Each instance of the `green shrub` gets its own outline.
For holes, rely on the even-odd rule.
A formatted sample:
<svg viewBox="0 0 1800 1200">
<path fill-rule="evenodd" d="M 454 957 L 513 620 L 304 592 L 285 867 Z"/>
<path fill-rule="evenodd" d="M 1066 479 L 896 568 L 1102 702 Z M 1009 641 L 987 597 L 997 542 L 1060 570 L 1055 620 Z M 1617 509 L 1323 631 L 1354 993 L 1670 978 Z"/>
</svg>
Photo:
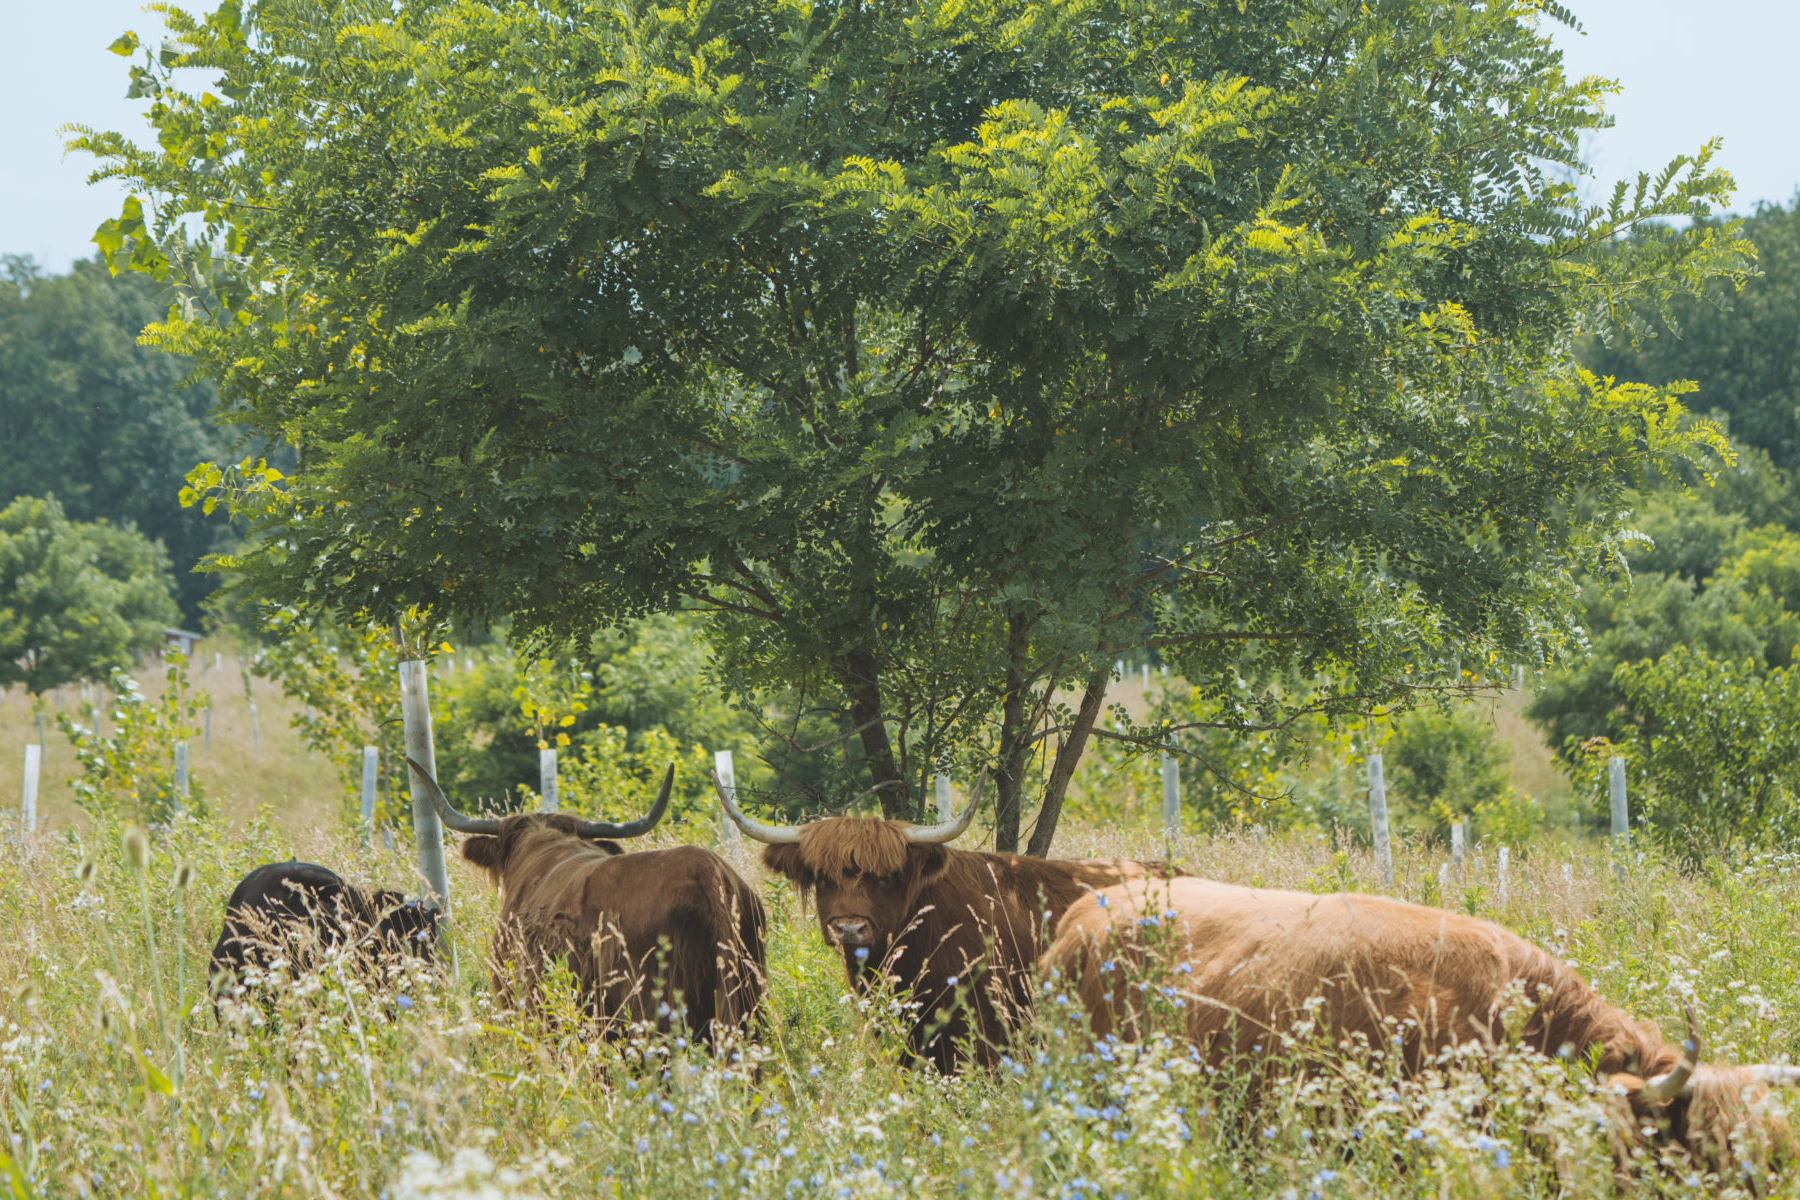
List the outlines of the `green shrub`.
<svg viewBox="0 0 1800 1200">
<path fill-rule="evenodd" d="M 1800 668 L 1779 668 L 1762 673 L 1753 659 L 1723 659 L 1677 645 L 1657 661 L 1622 665 L 1615 671 L 1615 682 L 1646 718 L 1627 738 L 1639 800 L 1634 801 L 1635 816 L 1667 851 L 1689 864 L 1744 849 L 1791 846 L 1800 832 L 1795 790 L 1800 786 Z"/>
<path fill-rule="evenodd" d="M 1508 787 L 1498 797 L 1477 803 L 1473 810 L 1474 827 L 1483 839 L 1510 846 L 1520 846 L 1530 842 L 1544 826 L 1545 816 L 1542 806 L 1532 797 L 1522 795 Z"/>
<path fill-rule="evenodd" d="M 189 694 L 186 659 L 177 652 L 167 656 L 167 683 L 155 699 L 147 698 L 129 672 L 115 669 L 108 684 L 113 696 L 113 735 L 103 737 L 60 712 L 57 723 L 73 745 L 82 774 L 70 783 L 77 803 L 94 817 L 112 822 L 130 821 L 149 826 L 166 825 L 178 811 L 203 816 L 207 807 L 205 790 L 190 770 L 187 796 L 177 794 L 173 748 L 198 736 L 200 711 L 211 702 L 205 692 Z"/>
<path fill-rule="evenodd" d="M 1471 708 L 1447 709 L 1425 708 L 1395 719 L 1392 735 L 1383 747 L 1384 762 L 1392 788 L 1396 815 L 1408 824 L 1444 835 L 1452 823 L 1468 820 L 1481 806 L 1496 812 L 1509 791 L 1506 750 L 1486 717 Z"/>
<path fill-rule="evenodd" d="M 140 656 L 161 645 L 164 629 L 177 619 L 167 552 L 131 528 L 69 521 L 56 498 L 20 496 L 0 508 L 0 689 L 21 682 L 33 696 L 67 683 L 104 677 L 111 670 L 131 667 Z"/>
<path fill-rule="evenodd" d="M 588 777 L 622 785 L 623 777 L 609 773 L 623 760 L 636 764 L 627 772 L 655 792 L 675 746 L 675 756 L 697 763 L 702 749 L 710 772 L 710 752 L 728 749 L 738 752 L 740 784 L 748 783 L 756 770 L 753 722 L 722 700 L 707 679 L 708 653 L 692 620 L 678 614 L 652 617 L 595 635 L 585 648 L 572 643 L 535 656 L 499 652 L 483 656 L 471 670 L 436 682 L 434 703 L 440 775 L 464 795 L 500 799 L 508 807 L 534 802 L 540 781 L 539 750 L 559 748 L 559 773 L 565 808 Z M 678 785 L 683 798 L 701 802 L 711 791 L 706 773 L 683 769 Z M 573 764 L 592 757 L 595 767 L 585 775 Z M 595 791 L 595 804 L 613 803 Z"/>
</svg>

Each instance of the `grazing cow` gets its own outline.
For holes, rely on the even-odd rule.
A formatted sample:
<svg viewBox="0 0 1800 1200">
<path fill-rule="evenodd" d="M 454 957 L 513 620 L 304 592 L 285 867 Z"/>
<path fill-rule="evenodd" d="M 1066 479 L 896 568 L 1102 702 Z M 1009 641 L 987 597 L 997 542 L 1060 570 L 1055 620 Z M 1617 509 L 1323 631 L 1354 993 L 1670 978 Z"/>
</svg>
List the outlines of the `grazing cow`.
<svg viewBox="0 0 1800 1200">
<path fill-rule="evenodd" d="M 315 969 L 321 953 L 348 942 L 357 946 L 365 962 L 379 962 L 407 953 L 430 959 L 435 939 L 437 912 L 392 890 L 362 891 L 322 865 L 292 861 L 257 866 L 237 885 L 227 902 L 223 929 L 212 951 L 209 974 L 214 997 L 239 984 L 248 965 L 267 969 L 277 958 L 290 962 L 296 972 Z"/>
<path fill-rule="evenodd" d="M 1009 1036 L 1031 1010 L 1030 970 L 1068 906 L 1091 889 L 1166 873 L 1163 864 L 1122 860 L 1048 860 L 1016 855 L 955 850 L 945 845 L 968 828 L 980 798 L 981 781 L 962 815 L 938 826 L 920 827 L 896 820 L 827 817 L 798 827 L 768 825 L 749 819 L 738 808 L 714 775 L 724 812 L 750 837 L 765 843 L 764 865 L 812 896 L 824 938 L 842 954 L 850 982 L 861 994 L 884 975 L 893 977 L 902 996 L 918 1005 L 908 1039 L 910 1052 L 950 1074 L 970 1055 L 982 1066 L 994 1066 Z"/>
<path fill-rule="evenodd" d="M 1730 1153 L 1728 1134 L 1748 1113 L 1743 1097 L 1775 1084 L 1800 1084 L 1800 1066 L 1701 1066 L 1691 1011 L 1686 1049 L 1668 1043 L 1657 1029 L 1607 1004 L 1567 965 L 1495 923 L 1376 896 L 1259 890 L 1190 877 L 1104 888 L 1072 905 L 1040 967 L 1073 982 L 1096 1035 L 1135 1038 L 1143 1032 L 1145 983 L 1167 986 L 1180 1001 L 1188 1035 L 1213 1066 L 1269 1064 L 1278 1037 L 1305 1023 L 1328 1045 L 1398 1046 L 1404 1069 L 1415 1072 L 1451 1045 L 1505 1043 L 1508 1016 L 1525 1017 L 1516 1035 L 1528 1049 L 1592 1061 L 1600 1074 L 1621 1089 L 1630 1111 L 1626 1132 L 1651 1123 L 1712 1161 Z M 1776 1149 L 1794 1150 L 1788 1127 L 1776 1122 L 1765 1129 Z"/>
<path fill-rule="evenodd" d="M 409 758 L 446 827 L 470 835 L 462 844 L 463 858 L 485 870 L 504 896 L 500 920 L 493 939 L 491 961 L 495 990 L 529 1004 L 548 961 L 565 958 L 585 1007 L 606 1035 L 617 1036 L 631 1023 L 646 1021 L 668 1029 L 680 1011 L 690 1036 L 711 1045 L 717 1031 L 747 1031 L 759 1017 L 765 981 L 765 914 L 758 896 L 719 855 L 691 846 L 627 853 L 614 839 L 641 836 L 660 822 L 669 802 L 674 770 L 672 766 L 648 815 L 624 824 L 581 820 L 563 813 L 516 814 L 502 818 L 471 818 L 453 809 L 430 774 Z"/>
</svg>

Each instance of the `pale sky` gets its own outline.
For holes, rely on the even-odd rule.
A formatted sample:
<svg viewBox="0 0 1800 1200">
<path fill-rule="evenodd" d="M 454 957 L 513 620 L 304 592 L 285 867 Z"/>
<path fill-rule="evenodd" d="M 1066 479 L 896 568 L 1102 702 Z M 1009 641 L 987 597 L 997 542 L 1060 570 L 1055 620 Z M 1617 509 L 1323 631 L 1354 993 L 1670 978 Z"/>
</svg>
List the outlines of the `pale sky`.
<svg viewBox="0 0 1800 1200">
<path fill-rule="evenodd" d="M 1598 137 L 1589 152 L 1598 178 L 1583 185 L 1596 196 L 1608 192 L 1613 179 L 1657 171 L 1677 154 L 1692 153 L 1711 135 L 1725 139 L 1718 161 L 1739 183 L 1733 208 L 1748 213 L 1760 202 L 1788 203 L 1800 187 L 1800 0 L 1716 0 L 1702 7 L 1675 0 L 1565 0 L 1586 28 L 1580 36 L 1555 25 L 1571 77 L 1594 74 L 1616 78 L 1624 89 L 1610 106 L 1618 125 Z M 105 49 L 126 28 L 154 38 L 162 23 L 137 0 L 22 0 L 9 19 L 14 45 L 0 84 L 0 206 L 0 253 L 29 254 L 50 270 L 65 271 L 72 259 L 92 254 L 91 237 L 99 222 L 117 214 L 123 193 L 116 185 L 86 186 L 92 162 L 83 156 L 64 156 L 56 127 L 70 121 L 144 137 L 143 103 L 124 100 L 127 62 Z M 217 0 L 190 0 L 189 8 L 209 11 Z"/>
</svg>

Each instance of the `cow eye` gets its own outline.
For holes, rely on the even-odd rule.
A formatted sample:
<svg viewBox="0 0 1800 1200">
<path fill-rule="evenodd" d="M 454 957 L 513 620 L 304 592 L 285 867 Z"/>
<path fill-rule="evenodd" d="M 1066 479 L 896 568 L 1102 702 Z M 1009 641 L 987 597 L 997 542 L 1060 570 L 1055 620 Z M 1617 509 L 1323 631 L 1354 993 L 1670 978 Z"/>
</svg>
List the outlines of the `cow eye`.
<svg viewBox="0 0 1800 1200">
<path fill-rule="evenodd" d="M 862 875 L 861 869 L 853 865 L 845 867 L 844 874 L 845 878 L 850 879 L 857 879 Z"/>
</svg>

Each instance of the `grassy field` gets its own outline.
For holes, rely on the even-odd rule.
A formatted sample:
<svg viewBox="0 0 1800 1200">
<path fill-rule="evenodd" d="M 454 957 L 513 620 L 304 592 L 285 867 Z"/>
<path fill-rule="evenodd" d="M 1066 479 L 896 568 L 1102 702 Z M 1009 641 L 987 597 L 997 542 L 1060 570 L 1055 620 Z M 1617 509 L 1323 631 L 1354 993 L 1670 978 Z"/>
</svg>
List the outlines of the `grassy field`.
<svg viewBox="0 0 1800 1200">
<path fill-rule="evenodd" d="M 52 729 L 43 804 L 48 830 L 0 845 L 0 979 L 0 1110 L 10 1141 L 0 1152 L 0 1182 L 15 1196 L 549 1197 L 554 1196 L 1233 1196 L 1258 1197 L 1584 1195 L 1615 1191 L 1614 1164 L 1594 1082 L 1581 1072 L 1524 1053 L 1455 1064 L 1423 1080 L 1398 1080 L 1350 1060 L 1331 1075 L 1290 1076 L 1250 1109 L 1240 1080 L 1206 1074 L 1178 1041 L 1091 1046 L 1071 1006 L 1046 993 L 1033 1031 L 1003 1071 L 945 1080 L 899 1062 L 893 1003 L 853 1001 L 812 919 L 787 887 L 745 864 L 771 906 L 771 1021 L 761 1043 L 715 1058 L 650 1034 L 622 1044 L 595 1042 L 575 1020 L 529 1018 L 495 1006 L 481 964 L 498 901 L 479 874 L 453 859 L 453 955 L 442 971 L 415 970 L 384 1000 L 350 973 L 330 972 L 282 992 L 274 1020 L 216 1021 L 204 992 L 205 963 L 230 888 L 254 864 L 294 856 L 327 863 L 360 882 L 406 887 L 410 861 L 369 847 L 337 825 L 336 778 L 293 739 L 284 702 L 257 683 L 263 753 L 249 751 L 242 685 L 231 663 L 195 682 L 214 693 L 214 754 L 193 759 L 218 802 L 214 817 L 157 832 L 142 870 L 123 851 L 121 833 L 72 812 L 64 785 L 74 761 Z M 1600 846 L 1547 839 L 1517 851 L 1503 889 L 1491 849 L 1440 885 L 1441 853 L 1413 844 L 1397 849 L 1397 895 L 1496 918 L 1572 961 L 1610 1001 L 1670 1025 L 1683 998 L 1694 1000 L 1714 1059 L 1792 1060 L 1800 1055 L 1800 861 L 1766 859 L 1687 877 L 1635 858 L 1616 873 Z M 1316 836 L 1186 838 L 1172 850 L 1188 869 L 1229 881 L 1321 891 L 1377 888 L 1365 853 Z M 1640 1188 L 1659 1194 L 1800 1195 L 1800 1175 L 1717 1178 L 1681 1159 L 1640 1168 Z M 1128 828 L 1066 825 L 1059 853 L 1162 856 L 1147 813 Z M 0 709 L 0 779 L 14 779 L 30 712 L 15 692 Z M 659 830 L 649 844 L 707 840 L 712 826 Z M 566 980 L 552 986 L 550 1013 L 569 1007 Z"/>
<path fill-rule="evenodd" d="M 280 827 L 298 830 L 314 827 L 336 811 L 337 776 L 324 759 L 308 752 L 288 723 L 298 707 L 267 680 L 252 678 L 247 698 L 239 659 L 229 653 L 215 670 L 211 652 L 198 655 L 190 674 L 190 690 L 197 698 L 203 693 L 213 712 L 210 748 L 197 736 L 190 745 L 190 770 L 217 801 L 224 818 L 238 825 L 262 812 Z M 87 820 L 74 803 L 67 783 L 79 770 L 75 754 L 55 722 L 60 712 L 85 725 L 92 722 L 74 685 L 43 696 L 45 738 L 39 796 L 39 820 L 51 828 L 87 829 Z M 0 696 L 0 801 L 9 812 L 17 807 L 24 747 L 38 739 L 34 708 L 17 686 Z M 152 667 L 136 672 L 137 683 L 148 697 L 159 696 L 165 682 L 160 668 Z M 257 738 L 252 739 L 250 703 L 257 705 Z M 102 714 L 101 733 L 111 733 L 113 723 Z"/>
<path fill-rule="evenodd" d="M 773 1019 L 763 1043 L 716 1060 L 675 1041 L 592 1042 L 576 1022 L 529 1019 L 494 1006 L 479 965 L 497 900 L 471 868 L 453 867 L 456 970 L 414 972 L 384 1004 L 350 974 L 326 974 L 283 994 L 273 1027 L 216 1022 L 203 994 L 204 963 L 228 890 L 249 866 L 293 854 L 333 864 L 362 882 L 401 882 L 408 865 L 322 826 L 298 832 L 255 819 L 235 830 L 185 820 L 154 841 L 146 868 L 133 868 L 115 830 L 72 829 L 0 851 L 0 975 L 11 981 L 0 1039 L 0 1096 L 12 1143 L 1 1168 L 17 1195 L 512 1197 L 614 1195 L 894 1196 L 1301 1196 L 1598 1194 L 1612 1189 L 1612 1162 L 1592 1081 L 1528 1054 L 1454 1067 L 1423 1081 L 1389 1080 L 1346 1063 L 1342 1076 L 1280 1086 L 1252 1113 L 1233 1079 L 1207 1078 L 1178 1043 L 1089 1048 L 1067 1006 L 1047 995 L 1037 1030 L 1005 1070 L 947 1081 L 897 1062 L 889 1006 L 853 1002 L 812 921 L 783 886 L 761 880 L 772 910 Z M 1621 882 L 1596 853 L 1545 842 L 1515 860 L 1503 903 L 1491 858 L 1440 895 L 1437 856 L 1408 847 L 1399 854 L 1400 894 L 1494 915 L 1575 962 L 1610 1000 L 1668 1022 L 1682 996 L 1695 998 L 1713 1056 L 1771 1059 L 1800 1055 L 1797 863 L 1770 861 L 1696 880 L 1634 862 Z M 1374 886 L 1368 860 L 1313 838 L 1219 838 L 1176 848 L 1191 869 L 1230 880 L 1319 890 Z M 1671 1193 L 1800 1194 L 1800 1179 L 1715 1180 L 1685 1165 L 1645 1169 L 1646 1188 Z M 1072 829 L 1065 852 L 1161 854 L 1162 848 L 1112 830 Z"/>
</svg>

